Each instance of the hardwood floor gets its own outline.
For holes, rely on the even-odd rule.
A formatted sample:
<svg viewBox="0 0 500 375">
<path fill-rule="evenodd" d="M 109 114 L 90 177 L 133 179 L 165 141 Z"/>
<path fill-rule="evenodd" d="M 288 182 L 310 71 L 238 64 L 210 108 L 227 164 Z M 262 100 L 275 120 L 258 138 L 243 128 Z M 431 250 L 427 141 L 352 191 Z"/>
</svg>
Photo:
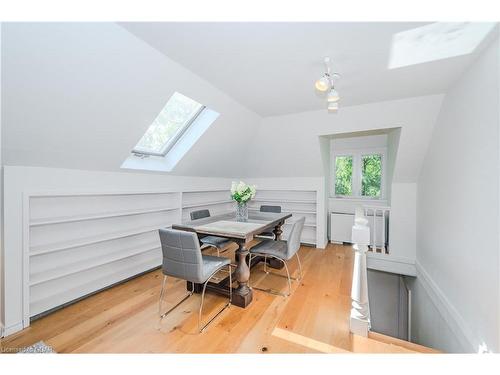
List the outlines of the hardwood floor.
<svg viewBox="0 0 500 375">
<path fill-rule="evenodd" d="M 349 331 L 350 292 L 352 269 L 352 250 L 350 246 L 329 245 L 326 251 L 303 246 L 300 251 L 303 267 L 303 281 L 292 283 L 292 296 L 285 298 L 254 290 L 254 302 L 245 310 L 232 305 L 201 334 L 197 333 L 197 318 L 200 296 L 196 295 L 190 298 L 159 323 L 158 314 L 158 302 L 162 272 L 155 271 L 90 297 L 33 322 L 29 328 L 2 340 L 0 345 L 4 348 L 14 348 L 25 347 L 41 340 L 55 349 L 59 353 L 287 353 L 304 353 L 391 352 L 408 353 L 419 351 L 419 346 L 404 347 L 393 343 L 390 339 L 365 338 L 351 335 Z M 262 264 L 252 270 L 251 285 L 287 290 L 286 278 L 264 274 Z M 165 310 L 185 294 L 185 281 L 169 279 L 167 286 Z M 204 311 L 205 318 L 227 301 L 222 297 L 207 294 Z M 290 262 L 292 274 L 297 272 L 297 263 L 294 259 Z"/>
</svg>

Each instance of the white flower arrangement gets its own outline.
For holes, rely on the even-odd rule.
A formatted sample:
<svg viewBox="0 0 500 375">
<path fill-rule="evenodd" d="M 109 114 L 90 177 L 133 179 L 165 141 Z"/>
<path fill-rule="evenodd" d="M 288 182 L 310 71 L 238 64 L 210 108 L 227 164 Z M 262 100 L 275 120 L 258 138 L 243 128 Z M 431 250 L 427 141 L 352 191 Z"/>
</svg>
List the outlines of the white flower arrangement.
<svg viewBox="0 0 500 375">
<path fill-rule="evenodd" d="M 255 185 L 248 185 L 241 181 L 239 183 L 233 181 L 231 188 L 231 198 L 237 202 L 238 204 L 245 203 L 254 198 L 256 193 L 256 189 Z"/>
</svg>

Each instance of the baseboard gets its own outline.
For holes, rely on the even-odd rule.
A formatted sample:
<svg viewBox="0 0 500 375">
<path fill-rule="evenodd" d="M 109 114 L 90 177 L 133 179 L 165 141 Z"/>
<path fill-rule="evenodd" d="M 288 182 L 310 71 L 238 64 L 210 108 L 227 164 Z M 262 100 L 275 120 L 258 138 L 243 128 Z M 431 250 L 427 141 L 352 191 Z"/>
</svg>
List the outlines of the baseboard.
<svg viewBox="0 0 500 375">
<path fill-rule="evenodd" d="M 328 240 L 327 240 L 323 243 L 318 244 L 317 248 L 321 249 L 325 249 L 326 248 L 328 244 Z"/>
<path fill-rule="evenodd" d="M 448 300 L 443 292 L 419 262 L 417 260 L 416 264 L 417 278 L 417 282 L 420 282 L 427 294 L 438 311 L 464 349 L 472 353 L 478 353 L 480 349 L 481 343 L 472 333 L 465 321 L 452 304 Z"/>
<path fill-rule="evenodd" d="M 20 331 L 24 328 L 22 322 L 21 322 L 14 325 L 7 327 L 3 327 L 2 337 L 6 337 Z"/>
</svg>

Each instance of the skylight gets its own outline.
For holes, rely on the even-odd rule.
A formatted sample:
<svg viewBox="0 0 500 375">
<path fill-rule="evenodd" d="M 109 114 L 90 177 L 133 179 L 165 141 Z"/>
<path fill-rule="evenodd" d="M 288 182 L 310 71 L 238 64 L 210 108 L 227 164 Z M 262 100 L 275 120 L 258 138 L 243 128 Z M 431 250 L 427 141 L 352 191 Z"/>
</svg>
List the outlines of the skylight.
<svg viewBox="0 0 500 375">
<path fill-rule="evenodd" d="M 143 155 L 151 155 L 162 156 L 166 155 L 169 151 L 182 136 L 194 121 L 204 109 L 205 107 L 199 103 L 177 92 L 175 92 L 158 115 L 134 148 L 132 153 Z"/>
<path fill-rule="evenodd" d="M 496 25 L 495 23 L 477 22 L 473 23 L 463 22 L 454 22 L 450 23 L 440 22 L 430 24 L 398 33 L 393 36 L 391 55 L 389 65 L 389 69 L 398 68 L 472 53 L 474 50 Z"/>
</svg>

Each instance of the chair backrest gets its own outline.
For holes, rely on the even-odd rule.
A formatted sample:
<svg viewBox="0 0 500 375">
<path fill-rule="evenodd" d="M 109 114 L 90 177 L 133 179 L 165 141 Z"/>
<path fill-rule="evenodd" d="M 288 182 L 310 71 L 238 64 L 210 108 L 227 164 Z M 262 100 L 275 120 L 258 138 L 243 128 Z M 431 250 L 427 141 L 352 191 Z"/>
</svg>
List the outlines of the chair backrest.
<svg viewBox="0 0 500 375">
<path fill-rule="evenodd" d="M 159 233 L 163 255 L 162 270 L 163 274 L 185 280 L 199 283 L 204 282 L 202 268 L 203 264 L 201 251 L 197 235 L 193 232 L 170 229 L 159 229 Z"/>
<path fill-rule="evenodd" d="M 208 209 L 204 209 L 202 210 L 192 211 L 190 214 L 191 220 L 195 220 L 203 218 L 210 217 L 210 213 Z"/>
<path fill-rule="evenodd" d="M 287 241 L 287 258 L 289 259 L 299 250 L 300 246 L 301 235 L 302 233 L 305 221 L 305 217 L 301 217 L 296 221 L 294 222 Z"/>
<path fill-rule="evenodd" d="M 260 208 L 260 212 L 268 212 L 277 213 L 281 213 L 281 206 L 265 205 L 261 205 Z"/>
</svg>

